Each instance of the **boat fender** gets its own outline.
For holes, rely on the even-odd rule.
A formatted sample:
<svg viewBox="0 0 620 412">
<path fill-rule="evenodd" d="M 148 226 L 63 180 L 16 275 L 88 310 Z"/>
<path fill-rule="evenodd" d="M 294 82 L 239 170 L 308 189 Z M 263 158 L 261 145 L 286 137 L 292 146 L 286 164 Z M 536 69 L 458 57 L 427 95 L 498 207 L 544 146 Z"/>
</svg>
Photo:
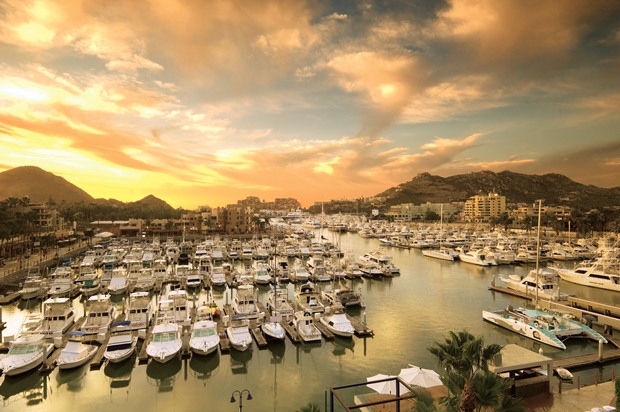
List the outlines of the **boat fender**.
<svg viewBox="0 0 620 412">
<path fill-rule="evenodd" d="M 528 318 L 524 318 L 524 322 L 525 324 L 529 324 L 529 319 Z"/>
</svg>

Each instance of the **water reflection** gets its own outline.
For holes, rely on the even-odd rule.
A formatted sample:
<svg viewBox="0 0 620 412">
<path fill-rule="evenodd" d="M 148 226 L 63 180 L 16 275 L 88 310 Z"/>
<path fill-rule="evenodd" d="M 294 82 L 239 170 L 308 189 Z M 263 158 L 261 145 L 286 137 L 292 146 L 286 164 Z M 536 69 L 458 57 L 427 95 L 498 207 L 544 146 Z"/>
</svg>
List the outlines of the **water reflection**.
<svg viewBox="0 0 620 412">
<path fill-rule="evenodd" d="M 22 311 L 35 312 L 40 312 L 42 309 L 42 299 L 32 298 L 34 299 L 24 300 L 20 299 L 17 305 L 17 308 Z"/>
<path fill-rule="evenodd" d="M 135 356 L 134 356 L 122 362 L 118 363 L 107 362 L 104 368 L 104 374 L 109 382 L 111 389 L 123 387 L 128 387 L 131 380 L 131 375 L 134 367 L 135 361 Z"/>
<path fill-rule="evenodd" d="M 84 385 L 86 381 L 85 377 L 87 372 L 90 367 L 89 363 L 73 369 L 65 370 L 59 370 L 56 375 L 57 387 L 59 390 L 66 385 L 67 390 L 71 392 L 77 392 L 83 389 Z"/>
<path fill-rule="evenodd" d="M 286 344 L 283 340 L 282 342 L 272 342 L 268 344 L 267 348 L 272 355 L 270 362 L 272 364 L 280 364 L 283 362 L 286 349 Z"/>
<path fill-rule="evenodd" d="M 252 350 L 240 351 L 232 349 L 230 352 L 230 362 L 231 370 L 233 374 L 247 374 L 249 365 L 251 362 L 252 354 Z"/>
<path fill-rule="evenodd" d="M 154 361 L 149 362 L 146 369 L 147 381 L 152 385 L 156 386 L 158 392 L 171 392 L 174 388 L 174 383 L 180 375 L 179 373 L 182 367 L 182 360 L 178 356 L 167 362 L 162 364 Z"/>
<path fill-rule="evenodd" d="M 347 351 L 354 352 L 355 340 L 352 338 L 344 338 L 346 337 L 335 336 L 332 342 L 333 347 L 332 354 L 336 356 L 340 356 L 345 355 Z"/>
<path fill-rule="evenodd" d="M 219 369 L 220 359 L 220 355 L 216 353 L 208 356 L 203 356 L 193 355 L 189 363 L 190 371 L 193 376 L 197 379 L 203 381 L 203 385 L 207 386 L 206 385 L 206 381 L 216 375 Z"/>
<path fill-rule="evenodd" d="M 3 381 L 0 385 L 0 395 L 2 398 L 4 406 L 17 401 L 24 400 L 27 406 L 32 406 L 37 405 L 47 398 L 47 382 L 45 376 L 41 374 L 38 370 L 34 370 L 15 376 L 5 376 Z"/>
</svg>

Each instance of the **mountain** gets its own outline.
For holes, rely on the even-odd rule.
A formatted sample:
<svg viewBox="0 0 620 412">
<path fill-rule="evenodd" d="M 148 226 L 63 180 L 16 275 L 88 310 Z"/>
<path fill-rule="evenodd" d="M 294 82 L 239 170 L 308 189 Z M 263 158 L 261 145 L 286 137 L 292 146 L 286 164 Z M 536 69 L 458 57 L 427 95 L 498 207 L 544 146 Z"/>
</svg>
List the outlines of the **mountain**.
<svg viewBox="0 0 620 412">
<path fill-rule="evenodd" d="M 151 194 L 140 200 L 133 202 L 128 203 L 128 206 L 132 204 L 150 208 L 155 209 L 170 209 L 174 210 L 173 207 L 163 200 L 158 198 Z"/>
<path fill-rule="evenodd" d="M 542 198 L 546 206 L 561 205 L 573 207 L 580 207 L 589 209 L 607 206 L 620 206 L 620 187 L 608 188 L 601 188 L 591 185 L 580 184 L 563 175 L 558 174 L 530 175 L 505 171 L 498 173 L 485 170 L 466 174 L 443 177 L 422 173 L 416 176 L 410 181 L 391 188 L 377 195 L 379 197 L 385 197 L 388 205 L 407 203 L 421 204 L 428 202 L 437 203 L 442 202 L 463 201 L 472 196 L 494 192 L 506 196 L 507 203 L 527 203 L 532 204 Z"/>
<path fill-rule="evenodd" d="M 22 166 L 5 171 L 0 173 L 0 199 L 3 200 L 10 197 L 22 198 L 27 196 L 32 202 L 39 203 L 44 203 L 52 198 L 55 202 L 59 203 L 63 200 L 68 203 L 71 203 L 83 201 L 88 203 L 94 200 L 88 193 L 61 177 L 34 166 Z"/>
</svg>

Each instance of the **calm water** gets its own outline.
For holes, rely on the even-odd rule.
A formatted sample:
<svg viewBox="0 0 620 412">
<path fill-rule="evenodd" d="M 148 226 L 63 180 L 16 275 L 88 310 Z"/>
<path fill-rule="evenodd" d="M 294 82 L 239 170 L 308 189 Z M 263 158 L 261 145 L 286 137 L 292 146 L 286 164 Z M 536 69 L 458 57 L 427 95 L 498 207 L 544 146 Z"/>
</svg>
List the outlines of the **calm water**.
<svg viewBox="0 0 620 412">
<path fill-rule="evenodd" d="M 114 407 L 160 411 L 236 411 L 239 403 L 230 404 L 230 396 L 234 390 L 249 389 L 254 397 L 251 401 L 244 400 L 243 406 L 245 411 L 294 411 L 312 400 L 323 406 L 325 393 L 330 387 L 365 381 L 366 377 L 380 373 L 397 375 L 408 363 L 438 370 L 435 362 L 425 349 L 435 341 L 442 340 L 447 331 L 465 329 L 476 335 L 483 335 L 487 343 L 515 343 L 537 351 L 540 347 L 531 341 L 483 322 L 481 315 L 483 309 L 500 309 L 507 305 L 524 306 L 524 300 L 486 290 L 494 275 L 515 273 L 524 275 L 534 266 L 482 268 L 462 263 L 446 262 L 423 257 L 419 250 L 403 250 L 391 248 L 389 252 L 402 273 L 392 279 L 347 282 L 356 289 L 361 288 L 366 304 L 366 309 L 349 310 L 350 314 L 362 320 L 365 312 L 368 326 L 376 332 L 373 338 L 347 340 L 341 338 L 312 345 L 291 343 L 288 339 L 284 343 L 242 353 L 233 350 L 227 354 L 173 361 L 163 366 L 154 362 L 140 366 L 133 360 L 120 365 L 110 365 L 91 371 L 88 366 L 72 371 L 54 370 L 49 376 L 35 372 L 17 377 L 0 377 L 0 393 L 5 411 L 42 410 L 48 411 L 89 410 L 110 410 Z M 353 234 L 343 234 L 340 240 L 343 251 L 352 250 L 356 256 L 379 247 L 378 239 L 365 239 Z M 620 305 L 620 295 L 563 283 L 562 291 Z M 583 340 L 568 343 L 568 349 L 563 351 L 544 346 L 544 354 L 554 358 L 575 354 L 597 352 L 597 344 Z M 22 314 L 29 309 L 23 302 L 3 307 L 3 320 L 9 323 L 4 335 L 12 335 L 19 328 Z M 214 294 L 220 304 L 224 302 L 227 291 L 223 289 Z M 268 287 L 259 289 L 259 299 L 266 303 Z M 83 313 L 82 302 L 76 298 L 74 305 L 79 314 Z M 354 394 L 371 390 L 346 391 L 345 396 L 350 400 Z M 293 285 L 289 285 L 289 296 L 293 299 Z"/>
</svg>

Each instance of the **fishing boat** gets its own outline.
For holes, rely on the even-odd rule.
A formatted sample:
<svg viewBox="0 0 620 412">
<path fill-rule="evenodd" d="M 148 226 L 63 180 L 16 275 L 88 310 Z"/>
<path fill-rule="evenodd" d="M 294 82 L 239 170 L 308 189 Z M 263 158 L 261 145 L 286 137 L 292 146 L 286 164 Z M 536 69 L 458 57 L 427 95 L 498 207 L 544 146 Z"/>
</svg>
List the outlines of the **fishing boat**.
<svg viewBox="0 0 620 412">
<path fill-rule="evenodd" d="M 75 368 L 83 365 L 88 362 L 94 357 L 98 350 L 98 346 L 92 345 L 84 344 L 82 340 L 85 332 L 77 331 L 72 331 L 68 333 L 68 340 L 66 346 L 62 349 L 60 354 L 56 361 L 57 366 L 62 370 Z"/>
<path fill-rule="evenodd" d="M 585 337 L 597 341 L 608 342 L 603 336 L 591 328 L 577 321 L 569 313 L 550 312 L 533 309 L 529 310 L 520 308 L 516 309 L 509 305 L 505 310 L 493 311 L 482 311 L 483 319 L 528 338 L 561 349 L 567 349 L 562 340 L 572 337 Z"/>
<path fill-rule="evenodd" d="M 51 336 L 57 333 L 65 333 L 70 328 L 74 321 L 76 316 L 71 305 L 70 299 L 65 297 L 60 298 L 50 298 L 43 302 L 43 319 L 41 327 L 41 333 Z"/>
<path fill-rule="evenodd" d="M 321 341 L 321 333 L 314 323 L 313 317 L 311 312 L 307 311 L 300 311 L 295 313 L 295 317 L 292 323 L 295 328 L 301 339 L 305 342 Z"/>
<path fill-rule="evenodd" d="M 575 268 L 574 270 L 556 267 L 552 268 L 565 281 L 581 285 L 588 286 L 595 288 L 616 291 L 620 291 L 620 259 L 616 257 L 602 257 L 592 262 L 585 262 Z"/>
<path fill-rule="evenodd" d="M 190 338 L 189 345 L 192 352 L 199 355 L 206 355 L 215 352 L 220 343 L 220 338 L 217 332 L 217 328 L 212 316 L 210 307 L 205 305 L 197 308 L 196 313 L 196 321 L 192 324 L 190 332 Z"/>
<path fill-rule="evenodd" d="M 355 291 L 341 284 L 341 287 L 333 290 L 323 291 L 321 295 L 325 301 L 327 301 L 329 305 L 356 306 L 364 307 L 363 300 L 361 294 L 361 288 L 359 288 L 359 292 L 355 292 Z"/>
<path fill-rule="evenodd" d="M 152 340 L 148 344 L 146 350 L 147 354 L 158 363 L 165 363 L 169 361 L 179 354 L 182 346 L 181 336 L 179 331 L 179 327 L 174 320 L 174 315 L 166 311 L 167 313 L 158 314 L 158 322 L 154 327 L 152 333 Z"/>
<path fill-rule="evenodd" d="M 505 284 L 507 288 L 531 295 L 536 295 L 538 292 L 538 296 L 544 299 L 553 300 L 567 300 L 568 295 L 560 292 L 559 286 L 556 280 L 557 274 L 549 268 L 538 272 L 540 273 L 536 277 L 536 270 L 531 270 L 527 276 L 523 277 L 516 275 L 509 275 L 508 277 L 500 276 L 500 278 Z"/>
<path fill-rule="evenodd" d="M 325 308 L 323 304 L 320 299 L 320 293 L 316 291 L 315 286 L 312 282 L 308 282 L 304 284 L 299 288 L 300 289 L 295 291 L 295 298 L 299 306 L 305 311 L 312 313 L 320 313 L 324 312 Z"/>
<path fill-rule="evenodd" d="M 129 303 L 125 320 L 129 322 L 129 329 L 132 330 L 147 329 L 150 325 L 154 316 L 153 305 L 148 293 L 149 292 L 132 292 L 129 297 Z"/>
<path fill-rule="evenodd" d="M 488 257 L 483 249 L 479 249 L 477 250 L 473 250 L 463 253 L 459 254 L 459 258 L 462 262 L 476 265 L 481 266 L 496 266 L 498 265 L 495 260 Z"/>
<path fill-rule="evenodd" d="M 112 303 L 110 299 L 110 295 L 93 295 L 88 300 L 88 306 L 85 324 L 79 329 L 86 334 L 97 334 L 101 332 L 107 332 L 109 327 L 114 320 L 117 312 L 116 308 Z"/>
<path fill-rule="evenodd" d="M 226 280 L 225 271 L 223 267 L 221 266 L 214 266 L 211 273 L 210 278 L 210 282 L 212 286 L 225 286 L 226 284 Z"/>
<path fill-rule="evenodd" d="M 121 321 L 111 325 L 110 340 L 109 338 L 103 357 L 112 363 L 119 363 L 129 358 L 135 351 L 138 339 L 137 335 L 133 335 L 130 329 L 131 325 L 131 321 Z"/>
<path fill-rule="evenodd" d="M 38 368 L 42 363 L 52 352 L 54 345 L 45 342 L 45 336 L 41 334 L 26 334 L 13 341 L 10 345 L 8 354 L 0 361 L 0 368 L 5 375 L 13 376 Z"/>
<path fill-rule="evenodd" d="M 263 314 L 259 310 L 256 304 L 256 298 L 253 285 L 248 284 L 238 285 L 237 291 L 232 304 L 234 312 L 238 315 L 248 318 L 258 318 Z"/>
<path fill-rule="evenodd" d="M 41 278 L 38 274 L 29 274 L 26 278 L 22 287 L 20 296 L 21 300 L 38 299 L 46 297 L 48 292 L 47 282 Z"/>
</svg>

